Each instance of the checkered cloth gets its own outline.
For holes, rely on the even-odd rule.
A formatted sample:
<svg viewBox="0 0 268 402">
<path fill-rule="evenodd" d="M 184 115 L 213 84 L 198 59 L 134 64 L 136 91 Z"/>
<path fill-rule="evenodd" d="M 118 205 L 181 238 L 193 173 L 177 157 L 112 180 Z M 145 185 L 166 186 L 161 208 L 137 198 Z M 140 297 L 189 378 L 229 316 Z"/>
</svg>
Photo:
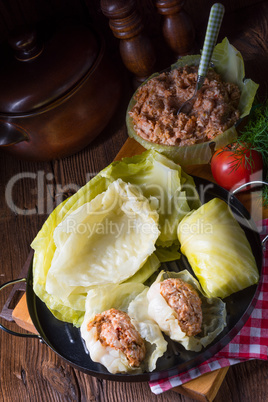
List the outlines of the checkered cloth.
<svg viewBox="0 0 268 402">
<path fill-rule="evenodd" d="M 243 362 L 243 361 L 255 359 L 268 360 L 268 246 L 265 247 L 263 259 L 263 274 L 260 286 L 260 292 L 254 309 L 250 317 L 244 326 L 231 342 L 226 346 L 212 358 L 203 363 L 197 367 L 190 370 L 168 378 L 155 381 L 149 383 L 152 393 L 159 394 L 185 383 L 205 373 L 210 372 L 228 366 Z M 268 219 L 263 221 L 263 235 L 268 233 Z"/>
</svg>

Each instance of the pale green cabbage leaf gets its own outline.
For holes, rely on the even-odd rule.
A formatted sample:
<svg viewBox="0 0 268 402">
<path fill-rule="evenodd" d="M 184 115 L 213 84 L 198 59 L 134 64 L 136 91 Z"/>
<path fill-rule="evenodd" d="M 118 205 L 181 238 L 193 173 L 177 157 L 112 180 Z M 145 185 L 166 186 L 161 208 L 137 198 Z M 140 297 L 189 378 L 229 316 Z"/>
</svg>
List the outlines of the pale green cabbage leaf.
<svg viewBox="0 0 268 402">
<path fill-rule="evenodd" d="M 181 255 L 179 251 L 179 245 L 177 244 L 173 244 L 172 246 L 168 247 L 157 247 L 155 254 L 161 263 L 172 261 L 174 261 L 180 259 Z"/>
<path fill-rule="evenodd" d="M 56 248 L 53 237 L 54 230 L 68 215 L 85 203 L 90 201 L 96 196 L 107 189 L 110 182 L 108 179 L 100 176 L 96 176 L 76 193 L 74 195 L 57 206 L 47 219 L 30 246 L 35 250 L 33 262 L 33 288 L 38 297 L 46 303 L 46 304 L 57 318 L 76 323 L 78 322 L 81 316 L 81 312 L 76 313 L 76 306 L 72 309 L 63 305 L 59 297 L 49 295 L 45 289 L 47 276 Z"/>
<path fill-rule="evenodd" d="M 181 167 L 165 156 L 158 153 L 152 150 L 150 150 L 130 158 L 125 158 L 118 162 L 114 162 L 100 173 L 108 179 L 118 179 L 119 177 L 123 180 L 139 187 L 144 195 L 147 199 L 157 198 L 159 202 L 159 206 L 157 211 L 159 215 L 159 221 L 160 235 L 157 241 L 157 245 L 169 246 L 177 240 L 176 232 L 178 223 L 190 210 L 198 208 L 201 204 L 198 194 L 196 190 L 193 178 L 184 172 Z"/>
<path fill-rule="evenodd" d="M 160 260 L 157 256 L 157 252 L 156 251 L 151 255 L 150 255 L 144 265 L 132 276 L 124 281 L 126 283 L 134 282 L 137 283 L 144 283 L 160 268 L 161 264 Z"/>
<path fill-rule="evenodd" d="M 251 248 L 244 231 L 234 217 L 228 205 L 222 200 L 215 198 L 201 206 L 198 210 L 194 211 L 185 217 L 180 223 L 178 227 L 178 236 L 181 246 L 181 251 L 187 258 L 204 291 L 208 297 L 219 297 L 223 298 L 257 283 L 259 279 L 259 275 L 255 260 Z"/>
<path fill-rule="evenodd" d="M 153 143 L 145 140 L 136 134 L 132 120 L 129 112 L 133 107 L 136 102 L 134 98 L 136 91 L 128 104 L 126 116 L 126 122 L 129 136 L 134 138 L 138 142 L 146 149 L 152 149 L 160 153 L 169 157 L 177 163 L 183 166 L 195 164 L 204 164 L 210 161 L 212 154 L 212 148 L 218 149 L 230 143 L 234 142 L 237 138 L 237 132 L 235 126 L 231 127 L 223 133 L 217 136 L 213 141 L 194 145 L 181 147 L 158 144 Z M 241 53 L 230 44 L 227 38 L 224 38 L 222 42 L 217 44 L 214 49 L 212 57 L 213 68 L 220 74 L 223 80 L 237 84 L 241 91 L 241 96 L 239 104 L 239 110 L 242 118 L 248 115 L 250 111 L 259 85 L 252 81 L 251 79 L 245 78 L 245 73 L 244 62 Z M 187 55 L 182 57 L 175 63 L 171 67 L 171 69 L 182 67 L 186 65 L 199 65 L 200 59 L 200 55 Z M 145 81 L 142 85 L 159 74 L 155 73 Z"/>
<path fill-rule="evenodd" d="M 106 191 L 98 195 L 88 203 L 86 203 L 70 214 L 55 228 L 53 236 L 56 248 L 46 280 L 46 293 L 57 295 L 63 300 L 74 287 L 79 286 L 87 287 L 107 283 L 118 283 L 123 281 L 135 274 L 155 250 L 155 243 L 159 235 L 158 222 L 158 215 L 156 211 L 151 209 L 148 199 L 138 192 L 137 188 L 118 179 L 109 185 Z"/>
<path fill-rule="evenodd" d="M 36 294 L 47 306 L 58 319 L 80 326 L 84 315 L 86 294 L 89 288 L 94 285 L 84 286 L 64 284 L 59 274 L 56 287 L 61 289 L 51 296 L 46 290 L 47 275 L 51 267 L 52 262 L 55 257 L 56 245 L 54 239 L 54 233 L 57 226 L 73 213 L 77 211 L 107 189 L 109 185 L 120 178 L 126 183 L 134 184 L 140 193 L 147 198 L 151 207 L 155 209 L 159 216 L 159 230 L 164 233 L 158 237 L 157 242 L 166 248 L 157 246 L 158 253 L 152 254 L 141 268 L 129 278 L 129 281 L 140 281 L 145 282 L 159 267 L 159 262 L 180 258 L 177 245 L 174 249 L 174 242 L 178 242 L 177 237 L 177 225 L 184 215 L 194 208 L 198 208 L 201 204 L 192 178 L 183 172 L 182 168 L 166 157 L 153 151 L 146 151 L 142 154 L 110 164 L 81 188 L 78 192 L 56 207 L 47 219 L 31 245 L 35 251 L 33 263 L 33 287 Z M 62 239 L 69 235 L 61 233 Z"/>
</svg>

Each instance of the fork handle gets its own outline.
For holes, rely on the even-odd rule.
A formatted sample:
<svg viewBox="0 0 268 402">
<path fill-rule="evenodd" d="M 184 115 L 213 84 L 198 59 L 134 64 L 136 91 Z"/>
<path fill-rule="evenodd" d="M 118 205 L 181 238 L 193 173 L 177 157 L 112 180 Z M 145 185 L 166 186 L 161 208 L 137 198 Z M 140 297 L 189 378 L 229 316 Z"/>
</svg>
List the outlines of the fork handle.
<svg viewBox="0 0 268 402">
<path fill-rule="evenodd" d="M 201 58 L 198 71 L 198 82 L 204 80 L 207 73 L 212 55 L 213 50 L 216 44 L 221 24 L 225 9 L 221 3 L 216 3 L 211 7 L 208 24 L 206 32 L 205 39 L 202 51 Z"/>
</svg>

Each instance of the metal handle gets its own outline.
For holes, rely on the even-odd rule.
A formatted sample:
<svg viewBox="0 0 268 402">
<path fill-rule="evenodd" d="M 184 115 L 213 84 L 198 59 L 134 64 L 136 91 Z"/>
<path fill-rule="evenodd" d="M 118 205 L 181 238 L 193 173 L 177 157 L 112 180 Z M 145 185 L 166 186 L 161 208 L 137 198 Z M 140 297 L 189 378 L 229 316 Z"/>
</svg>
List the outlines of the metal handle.
<svg viewBox="0 0 268 402">
<path fill-rule="evenodd" d="M 268 182 L 263 181 L 259 180 L 254 180 L 256 181 L 251 181 L 243 184 L 238 187 L 231 192 L 232 196 L 233 195 L 237 193 L 250 185 L 254 185 L 258 186 L 260 185 L 264 185 L 268 186 Z M 267 235 L 263 238 L 262 243 L 262 245 L 264 245 L 268 239 L 268 235 Z"/>
<path fill-rule="evenodd" d="M 8 121 L 0 120 L 0 147 L 4 147 L 16 144 L 23 141 L 27 141 L 29 140 L 29 136 L 27 132 L 23 129 L 17 125 Z"/>
<path fill-rule="evenodd" d="M 18 336 L 20 337 L 37 338 L 41 340 L 42 339 L 40 335 L 34 334 L 24 334 L 13 331 L 5 327 L 4 325 L 0 324 L 0 328 L 6 332 L 12 335 Z M 22 279 L 18 279 L 7 282 L 0 286 L 0 291 L 6 287 L 10 285 L 14 285 L 14 284 L 22 282 L 26 282 L 26 278 L 20 278 Z"/>
<path fill-rule="evenodd" d="M 210 11 L 209 19 L 205 37 L 205 39 L 202 51 L 200 63 L 198 71 L 198 77 L 197 81 L 202 85 L 202 79 L 206 76 L 212 55 L 213 50 L 216 44 L 225 9 L 221 3 L 215 3 L 212 7 Z"/>
</svg>

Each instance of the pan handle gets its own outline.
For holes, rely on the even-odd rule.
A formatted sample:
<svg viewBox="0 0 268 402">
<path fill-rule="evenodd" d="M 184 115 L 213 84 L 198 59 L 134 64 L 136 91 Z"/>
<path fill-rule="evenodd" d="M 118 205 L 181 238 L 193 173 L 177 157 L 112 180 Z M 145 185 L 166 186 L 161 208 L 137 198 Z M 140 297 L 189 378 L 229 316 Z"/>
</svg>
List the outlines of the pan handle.
<svg viewBox="0 0 268 402">
<path fill-rule="evenodd" d="M 257 186 L 264 185 L 268 186 L 268 183 L 264 181 L 258 180 L 254 180 L 256 181 L 251 181 L 243 184 L 238 187 L 230 192 L 233 194 L 237 193 L 246 187 L 248 187 L 250 185 L 255 185 Z"/>
<path fill-rule="evenodd" d="M 254 185 L 258 186 L 263 185 L 268 186 L 268 182 L 263 181 L 259 180 L 255 180 L 257 181 L 253 181 L 245 183 L 241 185 L 232 191 L 231 194 L 233 195 L 237 193 L 246 187 L 250 185 Z M 263 247 L 268 239 L 268 235 L 267 235 L 263 238 L 262 243 Z"/>
<path fill-rule="evenodd" d="M 41 336 L 36 334 L 30 334 L 16 332 L 9 329 L 4 326 L 5 325 L 0 324 L 0 329 L 1 329 L 10 334 L 13 335 L 21 337 L 36 338 L 42 340 Z M 6 287 L 10 285 L 14 285 L 14 284 L 22 282 L 26 282 L 26 278 L 22 278 L 20 279 L 12 280 L 8 282 L 7 282 L 0 286 L 0 291 Z"/>
</svg>

